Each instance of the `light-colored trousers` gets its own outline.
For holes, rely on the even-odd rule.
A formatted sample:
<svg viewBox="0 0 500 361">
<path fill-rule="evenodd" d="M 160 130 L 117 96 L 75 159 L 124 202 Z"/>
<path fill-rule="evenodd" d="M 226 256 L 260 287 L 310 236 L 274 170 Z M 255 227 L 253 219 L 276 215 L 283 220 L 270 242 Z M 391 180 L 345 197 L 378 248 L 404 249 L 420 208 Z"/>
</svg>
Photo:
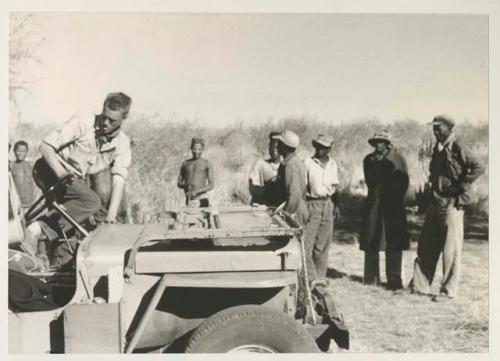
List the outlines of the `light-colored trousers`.
<svg viewBox="0 0 500 361">
<path fill-rule="evenodd" d="M 328 255 L 330 243 L 332 239 L 334 223 L 333 213 L 334 207 L 332 202 L 329 198 L 324 200 L 307 200 L 307 205 L 309 213 L 309 220 L 305 227 L 303 239 L 304 239 L 306 255 L 306 271 L 310 282 L 319 278 L 325 278 L 328 266 Z"/>
<path fill-rule="evenodd" d="M 443 209 L 433 202 L 429 206 L 426 212 L 422 233 L 419 241 L 416 260 L 414 266 L 413 289 L 418 292 L 426 294 L 432 294 L 432 285 L 440 255 L 443 254 L 443 278 L 441 283 L 440 292 L 446 293 L 450 298 L 456 296 L 458 288 L 460 273 L 461 256 L 464 234 L 464 213 L 463 209 L 458 209 L 451 205 Z"/>
</svg>

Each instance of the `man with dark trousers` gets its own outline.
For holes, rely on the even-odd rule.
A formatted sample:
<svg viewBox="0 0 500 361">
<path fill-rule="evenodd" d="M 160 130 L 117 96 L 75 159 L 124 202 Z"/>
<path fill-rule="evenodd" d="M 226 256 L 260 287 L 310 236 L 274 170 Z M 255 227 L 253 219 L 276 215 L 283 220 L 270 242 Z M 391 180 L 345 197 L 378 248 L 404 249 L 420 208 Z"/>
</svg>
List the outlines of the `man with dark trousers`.
<svg viewBox="0 0 500 361">
<path fill-rule="evenodd" d="M 404 203 L 404 198 L 409 186 L 409 179 L 406 162 L 402 154 L 394 147 L 391 135 L 387 131 L 376 132 L 367 142 L 375 149 L 364 158 L 363 165 L 365 180 L 368 190 L 368 194 L 364 204 L 362 228 L 360 240 L 360 249 L 364 251 L 364 284 L 380 285 L 379 256 L 379 251 L 385 251 L 386 261 L 387 290 L 398 290 L 403 288 L 402 275 L 402 251 L 409 249 L 409 236 Z"/>
</svg>

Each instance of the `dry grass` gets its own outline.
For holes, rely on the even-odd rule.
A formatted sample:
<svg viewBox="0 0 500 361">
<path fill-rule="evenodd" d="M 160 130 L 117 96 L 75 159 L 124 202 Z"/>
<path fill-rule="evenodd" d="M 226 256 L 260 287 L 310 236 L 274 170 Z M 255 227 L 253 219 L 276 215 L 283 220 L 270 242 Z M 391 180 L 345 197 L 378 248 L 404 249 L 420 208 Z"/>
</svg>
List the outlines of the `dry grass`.
<svg viewBox="0 0 500 361">
<path fill-rule="evenodd" d="M 411 120 L 403 120 L 384 125 L 380 121 L 367 119 L 338 125 L 332 125 L 305 118 L 290 118 L 258 125 L 237 125 L 222 129 L 210 129 L 188 121 L 182 124 L 169 122 L 159 116 L 144 118 L 138 117 L 125 123 L 125 128 L 133 143 L 133 163 L 131 167 L 126 197 L 136 222 L 152 222 L 159 218 L 164 211 L 182 206 L 184 199 L 182 192 L 175 186 L 181 161 L 189 156 L 189 141 L 194 136 L 205 137 L 207 145 L 204 156 L 213 163 L 215 173 L 216 187 L 211 197 L 219 204 L 248 202 L 250 198 L 247 185 L 249 169 L 256 158 L 267 153 L 267 134 L 272 130 L 291 129 L 298 133 L 302 141 L 298 149 L 299 156 L 304 158 L 313 152 L 310 142 L 318 133 L 332 134 L 335 139 L 332 154 L 339 167 L 342 194 L 347 197 L 366 193 L 363 177 L 362 164 L 363 157 L 372 150 L 366 141 L 375 130 L 386 129 L 392 133 L 396 144 L 405 156 L 409 165 L 411 185 L 407 197 L 407 205 L 416 205 L 415 192 L 421 188 L 426 179 L 428 155 L 422 156 L 422 149 L 433 141 L 430 127 Z M 488 163 L 488 124 L 473 125 L 467 123 L 458 126 L 457 133 L 470 144 L 483 162 Z M 28 140 L 33 145 L 39 144 L 41 137 L 51 131 L 48 126 L 35 127 L 30 124 L 12 124 L 10 130 L 11 142 L 21 138 Z M 475 199 L 472 209 L 477 214 L 488 214 L 488 174 L 478 179 L 474 186 Z M 34 150 L 31 156 L 36 157 L 36 146 Z"/>
<path fill-rule="evenodd" d="M 357 352 L 488 352 L 488 335 L 489 331 L 488 312 L 488 243 L 484 240 L 471 237 L 467 234 L 463 249 L 462 266 L 462 276 L 459 296 L 452 301 L 437 303 L 431 301 L 429 297 L 410 294 L 407 290 L 401 293 L 388 291 L 381 287 L 362 285 L 363 265 L 363 254 L 356 243 L 346 243 L 345 230 L 339 229 L 342 243 L 338 242 L 332 244 L 329 259 L 331 283 L 330 288 L 350 330 L 352 346 L 350 351 Z M 405 284 L 409 282 L 413 273 L 413 262 L 416 256 L 416 243 L 412 243 L 412 249 L 404 253 L 404 266 Z M 384 282 L 384 256 L 381 252 L 381 275 Z M 483 222 L 481 236 L 487 238 L 487 226 Z M 439 279 L 434 284 L 438 285 Z"/>
</svg>

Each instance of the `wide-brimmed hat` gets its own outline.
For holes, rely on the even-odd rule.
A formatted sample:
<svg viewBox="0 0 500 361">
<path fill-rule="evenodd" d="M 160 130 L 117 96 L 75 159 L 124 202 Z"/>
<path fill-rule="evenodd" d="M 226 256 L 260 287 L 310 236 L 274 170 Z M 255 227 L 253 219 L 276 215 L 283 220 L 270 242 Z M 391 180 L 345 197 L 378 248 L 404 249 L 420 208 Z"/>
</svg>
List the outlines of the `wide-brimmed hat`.
<svg viewBox="0 0 500 361">
<path fill-rule="evenodd" d="M 432 122 L 429 123 L 427 123 L 432 125 L 443 124 L 447 125 L 449 128 L 453 128 L 455 124 L 455 122 L 451 117 L 447 115 L 441 114 L 442 115 L 438 115 L 433 118 Z"/>
<path fill-rule="evenodd" d="M 131 98 L 122 92 L 116 93 L 110 93 L 106 98 L 103 105 L 103 109 L 102 114 L 107 117 L 113 120 L 121 120 L 125 119 L 128 115 L 130 109 L 131 103 Z"/>
<path fill-rule="evenodd" d="M 299 136 L 291 130 L 287 130 L 278 135 L 273 136 L 273 139 L 275 139 L 279 140 L 286 145 L 292 148 L 297 148 L 300 142 Z"/>
<path fill-rule="evenodd" d="M 386 143 L 391 144 L 392 142 L 392 136 L 386 131 L 382 131 L 380 132 L 376 132 L 369 138 L 368 143 L 374 147 L 377 142 L 381 141 L 388 142 Z"/>
<path fill-rule="evenodd" d="M 314 146 L 318 145 L 326 148 L 330 148 L 333 144 L 333 137 L 321 134 L 316 137 L 316 138 L 312 140 L 312 145 Z"/>
</svg>

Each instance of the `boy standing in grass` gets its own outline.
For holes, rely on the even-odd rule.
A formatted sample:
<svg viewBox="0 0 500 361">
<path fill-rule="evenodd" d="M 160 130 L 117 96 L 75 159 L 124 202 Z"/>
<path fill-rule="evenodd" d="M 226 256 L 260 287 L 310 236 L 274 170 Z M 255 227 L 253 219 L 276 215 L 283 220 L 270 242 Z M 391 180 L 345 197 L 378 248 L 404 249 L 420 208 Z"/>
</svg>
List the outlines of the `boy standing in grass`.
<svg viewBox="0 0 500 361">
<path fill-rule="evenodd" d="M 208 160 L 201 157 L 204 149 L 204 140 L 201 138 L 192 138 L 191 145 L 192 158 L 186 160 L 182 163 L 178 180 L 178 187 L 184 190 L 186 198 L 186 206 L 191 207 L 209 207 L 210 205 L 207 193 L 214 188 L 213 173 L 212 166 Z"/>
<path fill-rule="evenodd" d="M 27 142 L 23 140 L 15 142 L 14 149 L 15 161 L 10 163 L 10 168 L 13 180 L 19 195 L 23 209 L 27 209 L 34 202 L 35 192 L 35 186 L 32 174 L 33 170 L 33 164 L 26 159 L 29 149 Z"/>
</svg>

